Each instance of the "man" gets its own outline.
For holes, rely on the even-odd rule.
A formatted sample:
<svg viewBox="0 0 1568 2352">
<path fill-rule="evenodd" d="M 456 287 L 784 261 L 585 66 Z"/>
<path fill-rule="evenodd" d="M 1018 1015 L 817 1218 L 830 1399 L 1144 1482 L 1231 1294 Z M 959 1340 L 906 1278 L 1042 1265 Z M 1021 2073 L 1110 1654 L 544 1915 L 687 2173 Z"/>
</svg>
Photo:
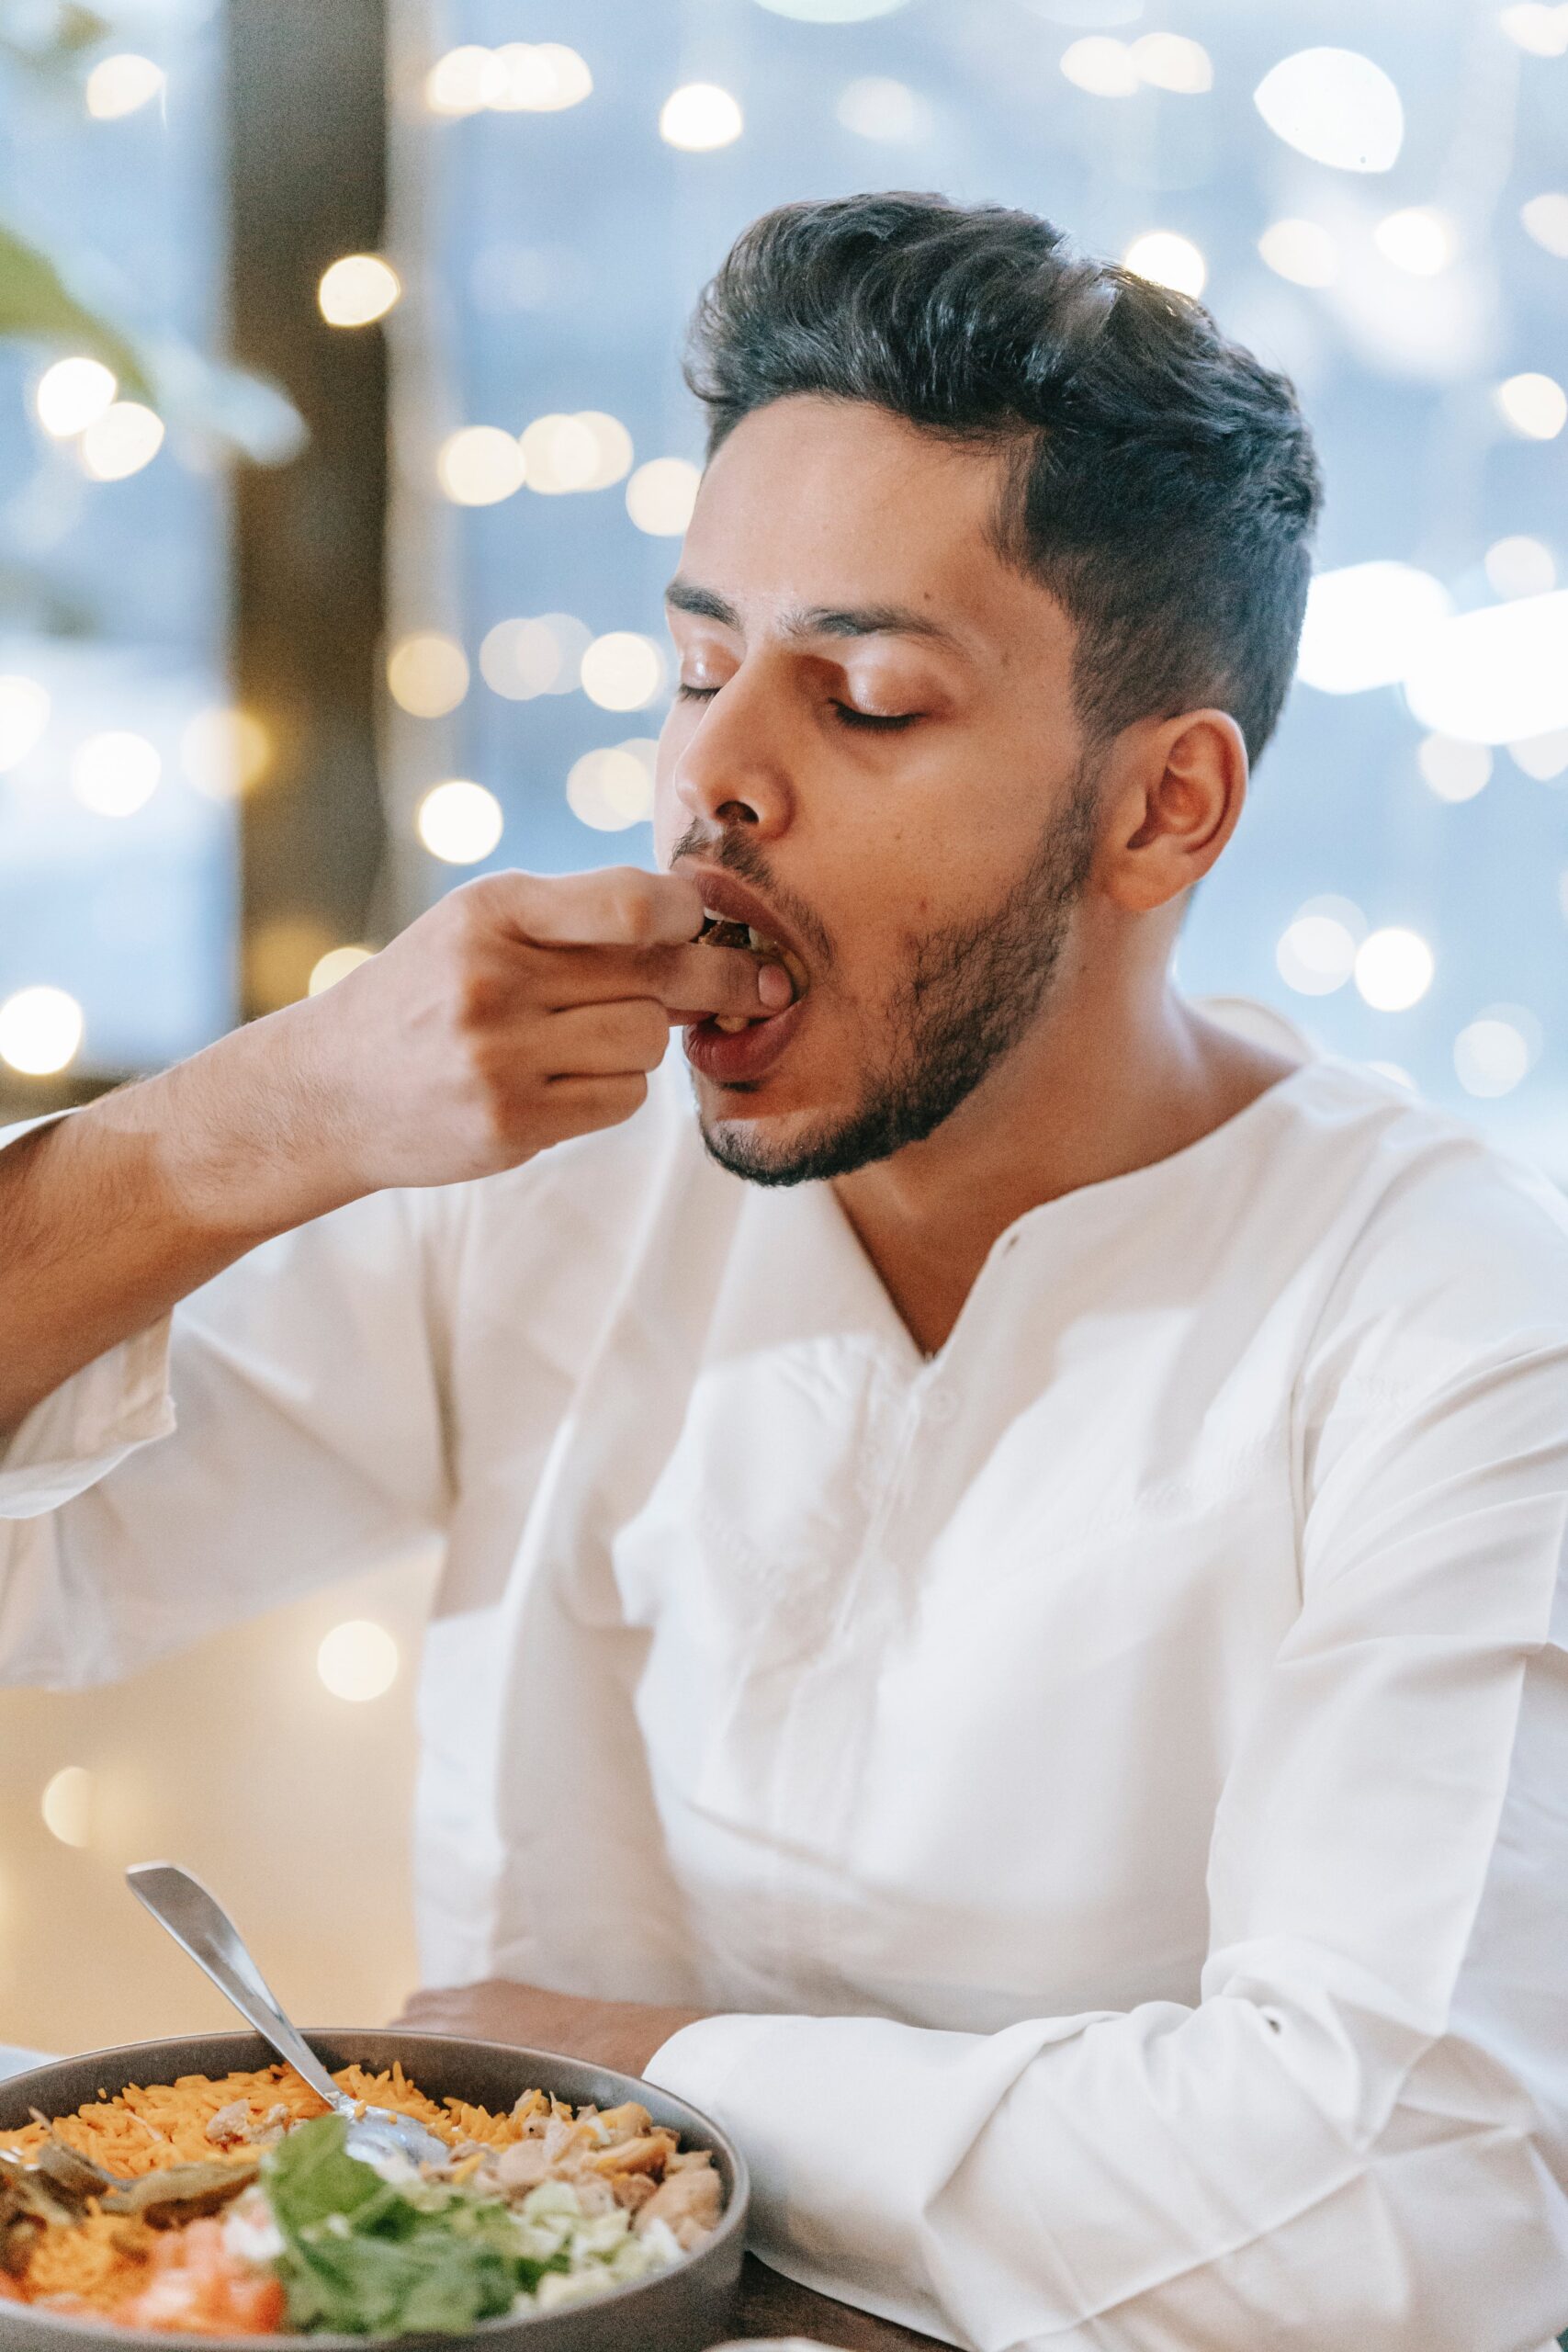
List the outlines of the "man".
<svg viewBox="0 0 1568 2352">
<path fill-rule="evenodd" d="M 447 1566 L 424 1662 L 420 1903 L 428 1986 L 412 2014 L 637 2065 L 728 2122 L 755 2167 L 759 2250 L 793 2279 L 958 2344 L 1483 2352 L 1536 2345 L 1568 2315 L 1568 1694 L 1554 1604 L 1568 1489 L 1568 1248 L 1555 1195 L 1377 1080 L 1248 1045 L 1176 995 L 1167 967 L 1186 899 L 1225 846 L 1292 673 L 1318 482 L 1292 392 L 1183 300 L 1077 258 L 1029 215 L 884 194 L 783 209 L 744 234 L 698 311 L 690 376 L 710 415 L 710 461 L 669 602 L 682 682 L 660 749 L 657 875 L 491 876 L 457 891 L 337 988 L 11 1146 L 1 1159 L 6 1647 L 14 1677 L 93 1679 L 444 1529 Z M 658 1063 L 680 1023 L 696 1096 Z"/>
</svg>

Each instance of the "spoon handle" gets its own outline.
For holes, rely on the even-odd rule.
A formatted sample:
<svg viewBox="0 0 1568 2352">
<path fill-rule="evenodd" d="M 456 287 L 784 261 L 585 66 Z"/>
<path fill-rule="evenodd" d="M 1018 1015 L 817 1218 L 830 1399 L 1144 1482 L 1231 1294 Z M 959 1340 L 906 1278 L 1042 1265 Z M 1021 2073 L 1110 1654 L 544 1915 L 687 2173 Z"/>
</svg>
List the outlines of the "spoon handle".
<svg viewBox="0 0 1568 2352">
<path fill-rule="evenodd" d="M 320 2096 L 341 2112 L 352 2106 L 284 2013 L 224 1909 L 203 1885 L 184 1869 L 163 1861 L 131 1865 L 126 1872 L 127 1883 L 149 1911 L 249 2022 Z"/>
</svg>

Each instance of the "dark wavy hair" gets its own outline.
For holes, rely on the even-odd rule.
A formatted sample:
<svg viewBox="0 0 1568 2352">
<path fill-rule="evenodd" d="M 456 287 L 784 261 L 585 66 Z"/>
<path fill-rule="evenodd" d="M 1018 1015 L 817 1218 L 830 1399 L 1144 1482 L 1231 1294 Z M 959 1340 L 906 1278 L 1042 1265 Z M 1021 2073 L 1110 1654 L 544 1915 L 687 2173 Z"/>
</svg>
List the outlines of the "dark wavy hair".
<svg viewBox="0 0 1568 2352">
<path fill-rule="evenodd" d="M 1056 596 L 1077 628 L 1075 692 L 1081 720 L 1100 741 L 1135 719 L 1209 705 L 1231 712 L 1255 758 L 1274 729 L 1291 680 L 1306 594 L 1321 481 L 1312 440 L 1290 382 L 1222 334 L 1203 307 L 1119 267 L 1073 254 L 1058 229 L 1032 214 L 995 206 L 960 207 L 934 194 L 878 192 L 778 207 L 747 228 L 699 299 L 687 342 L 685 381 L 707 410 L 709 458 L 747 414 L 783 396 L 806 393 L 870 402 L 953 442 L 1000 446 L 1010 456 L 992 534 L 998 551 Z"/>
</svg>

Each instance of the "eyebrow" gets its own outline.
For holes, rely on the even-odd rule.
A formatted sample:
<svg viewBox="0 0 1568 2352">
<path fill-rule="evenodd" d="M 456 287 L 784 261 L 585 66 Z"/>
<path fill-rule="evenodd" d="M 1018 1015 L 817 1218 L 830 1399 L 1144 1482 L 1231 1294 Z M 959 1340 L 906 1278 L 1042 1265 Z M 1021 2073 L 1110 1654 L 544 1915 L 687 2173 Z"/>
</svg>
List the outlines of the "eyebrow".
<svg viewBox="0 0 1568 2352">
<path fill-rule="evenodd" d="M 794 641 L 820 637 L 852 639 L 882 635 L 910 636 L 961 650 L 960 640 L 951 629 L 911 608 L 892 605 L 876 605 L 848 608 L 818 607 L 799 608 L 784 616 L 780 634 Z M 665 604 L 677 610 L 714 620 L 744 634 L 739 611 L 722 594 L 676 575 L 665 589 Z"/>
</svg>

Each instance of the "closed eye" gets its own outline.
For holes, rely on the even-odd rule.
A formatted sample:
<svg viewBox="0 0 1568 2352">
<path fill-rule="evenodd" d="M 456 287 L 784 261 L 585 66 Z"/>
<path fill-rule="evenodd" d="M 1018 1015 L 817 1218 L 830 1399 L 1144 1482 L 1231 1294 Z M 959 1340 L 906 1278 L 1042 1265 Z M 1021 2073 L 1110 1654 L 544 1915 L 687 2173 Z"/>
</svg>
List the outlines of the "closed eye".
<svg viewBox="0 0 1568 2352">
<path fill-rule="evenodd" d="M 912 725 L 922 714 L 917 713 L 893 715 L 867 713 L 836 701 L 831 706 L 844 725 L 857 729 L 874 730 L 898 730 Z M 693 686 L 682 683 L 677 687 L 678 699 L 705 703 L 719 690 L 716 688 Z"/>
<path fill-rule="evenodd" d="M 912 713 L 895 715 L 872 714 L 861 711 L 852 707 L 835 702 L 832 707 L 838 713 L 842 723 L 860 729 L 896 730 L 907 728 L 915 723 L 921 714 Z"/>
</svg>

